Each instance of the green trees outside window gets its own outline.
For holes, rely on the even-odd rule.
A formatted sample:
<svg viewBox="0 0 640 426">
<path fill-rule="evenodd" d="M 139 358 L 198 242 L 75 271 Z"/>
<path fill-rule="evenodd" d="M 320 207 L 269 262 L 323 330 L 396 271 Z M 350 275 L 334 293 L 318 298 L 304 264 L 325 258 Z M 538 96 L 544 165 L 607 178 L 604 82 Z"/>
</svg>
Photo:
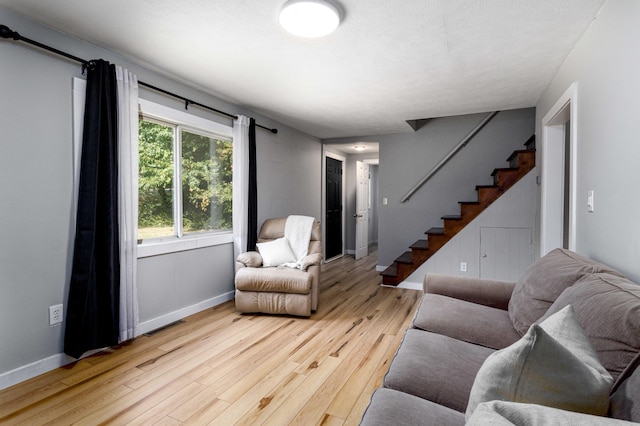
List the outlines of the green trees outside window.
<svg viewBox="0 0 640 426">
<path fill-rule="evenodd" d="M 147 239 L 186 235 L 201 232 L 232 229 L 232 142 L 224 139 L 176 126 L 145 119 L 139 122 L 139 198 L 138 239 Z M 182 182 L 179 186 L 173 182 Z"/>
<path fill-rule="evenodd" d="M 185 233 L 215 230 L 227 230 L 232 228 L 232 141 L 217 139 L 182 130 L 182 181 L 183 213 L 183 226 Z"/>
</svg>

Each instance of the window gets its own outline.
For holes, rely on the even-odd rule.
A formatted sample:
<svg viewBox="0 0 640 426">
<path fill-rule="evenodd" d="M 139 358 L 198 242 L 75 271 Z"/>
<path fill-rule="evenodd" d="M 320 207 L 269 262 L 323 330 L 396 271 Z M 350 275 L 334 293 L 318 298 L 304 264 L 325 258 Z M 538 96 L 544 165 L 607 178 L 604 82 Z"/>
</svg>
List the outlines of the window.
<svg viewBox="0 0 640 426">
<path fill-rule="evenodd" d="M 139 123 L 139 194 L 138 239 L 143 241 L 168 242 L 190 237 L 208 236 L 213 233 L 230 232 L 232 225 L 232 151 L 231 128 L 179 111 L 141 100 L 141 117 Z"/>
</svg>

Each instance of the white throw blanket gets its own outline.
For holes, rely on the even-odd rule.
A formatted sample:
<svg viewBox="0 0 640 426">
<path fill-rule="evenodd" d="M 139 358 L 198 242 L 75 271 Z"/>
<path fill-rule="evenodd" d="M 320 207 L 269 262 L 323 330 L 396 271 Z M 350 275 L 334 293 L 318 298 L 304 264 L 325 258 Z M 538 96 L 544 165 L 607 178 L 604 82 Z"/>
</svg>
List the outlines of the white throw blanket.
<svg viewBox="0 0 640 426">
<path fill-rule="evenodd" d="M 300 268 L 300 261 L 308 254 L 308 250 L 312 229 L 315 219 L 312 217 L 296 215 L 291 215 L 287 217 L 285 225 L 284 236 L 288 241 L 292 251 L 296 258 L 296 263 L 290 263 L 283 265 L 289 267 L 296 268 Z"/>
</svg>

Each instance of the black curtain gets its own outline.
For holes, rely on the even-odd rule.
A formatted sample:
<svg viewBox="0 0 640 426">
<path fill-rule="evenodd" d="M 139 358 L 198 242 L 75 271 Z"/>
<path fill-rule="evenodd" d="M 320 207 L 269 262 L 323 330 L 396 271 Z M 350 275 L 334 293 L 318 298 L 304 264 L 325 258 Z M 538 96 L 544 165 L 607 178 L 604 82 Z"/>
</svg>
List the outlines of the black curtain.
<svg viewBox="0 0 640 426">
<path fill-rule="evenodd" d="M 82 149 L 75 242 L 65 330 L 64 352 L 77 359 L 88 350 L 112 346 L 118 343 L 119 319 L 119 289 L 120 277 L 117 186 L 118 178 L 117 155 L 117 99 L 115 67 L 102 60 L 91 61 L 88 68 Z"/>
<path fill-rule="evenodd" d="M 248 223 L 247 246 L 247 251 L 255 251 L 256 247 L 258 230 L 257 227 L 257 178 L 256 155 L 256 124 L 255 119 L 251 118 L 250 120 L 249 133 L 249 165 L 248 210 Z"/>
</svg>

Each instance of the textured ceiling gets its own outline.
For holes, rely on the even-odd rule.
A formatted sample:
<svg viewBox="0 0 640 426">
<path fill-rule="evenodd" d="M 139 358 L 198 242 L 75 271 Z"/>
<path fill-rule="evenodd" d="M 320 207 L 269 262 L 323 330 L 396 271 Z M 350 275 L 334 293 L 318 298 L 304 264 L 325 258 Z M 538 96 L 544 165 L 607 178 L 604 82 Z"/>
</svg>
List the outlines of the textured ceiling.
<svg viewBox="0 0 640 426">
<path fill-rule="evenodd" d="M 286 33 L 278 26 L 277 13 L 284 0 L 55 0 L 0 0 L 1 4 L 50 26 L 118 53 L 141 64 L 152 64 L 167 75 L 179 78 L 222 98 L 251 109 L 320 138 L 355 136 L 412 131 L 407 120 L 534 106 L 564 60 L 598 12 L 605 0 L 338 0 L 344 12 L 343 22 L 334 34 L 318 39 L 300 39 Z"/>
</svg>

